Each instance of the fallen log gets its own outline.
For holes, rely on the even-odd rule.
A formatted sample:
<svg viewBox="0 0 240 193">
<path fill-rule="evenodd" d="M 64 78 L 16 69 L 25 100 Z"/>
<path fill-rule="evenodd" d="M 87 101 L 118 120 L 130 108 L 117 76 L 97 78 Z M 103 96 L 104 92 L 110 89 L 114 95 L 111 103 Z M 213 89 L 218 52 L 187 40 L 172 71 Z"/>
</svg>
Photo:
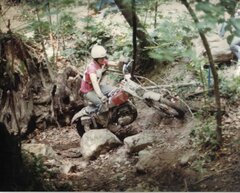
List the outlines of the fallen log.
<svg viewBox="0 0 240 193">
<path fill-rule="evenodd" d="M 198 86 L 201 84 L 199 83 L 193 82 L 195 83 L 184 83 L 174 84 L 162 85 L 150 86 L 146 86 L 143 88 L 148 89 L 152 90 L 150 89 L 165 88 L 175 88 L 173 87 L 177 88 L 184 87 L 194 86 Z"/>
</svg>

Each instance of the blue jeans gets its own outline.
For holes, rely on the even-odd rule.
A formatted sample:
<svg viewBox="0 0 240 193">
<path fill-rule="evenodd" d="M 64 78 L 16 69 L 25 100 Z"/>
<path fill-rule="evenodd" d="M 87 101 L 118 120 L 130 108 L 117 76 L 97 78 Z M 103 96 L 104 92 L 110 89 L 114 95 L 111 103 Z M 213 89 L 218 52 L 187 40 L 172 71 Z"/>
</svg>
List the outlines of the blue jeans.
<svg viewBox="0 0 240 193">
<path fill-rule="evenodd" d="M 100 98 L 98 96 L 94 90 L 89 92 L 85 94 L 84 93 L 84 97 L 85 97 L 91 102 L 95 105 L 98 106 L 102 104 L 102 102 Z M 108 85 L 100 85 L 100 88 L 102 92 L 105 96 L 109 94 L 111 91 L 115 89 L 115 87 Z"/>
</svg>

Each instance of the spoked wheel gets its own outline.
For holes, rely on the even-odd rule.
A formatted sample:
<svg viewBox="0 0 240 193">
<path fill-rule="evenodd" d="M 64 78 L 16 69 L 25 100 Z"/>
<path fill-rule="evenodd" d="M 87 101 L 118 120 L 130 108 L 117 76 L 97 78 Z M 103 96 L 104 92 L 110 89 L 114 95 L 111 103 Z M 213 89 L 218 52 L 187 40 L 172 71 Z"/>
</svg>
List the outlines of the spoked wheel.
<svg viewBox="0 0 240 193">
<path fill-rule="evenodd" d="M 130 102 L 129 101 L 115 109 L 112 114 L 112 122 L 115 123 L 116 123 L 122 126 L 128 125 L 132 123 L 132 122 L 136 120 L 137 116 L 138 115 L 137 110 L 134 105 Z"/>
<path fill-rule="evenodd" d="M 146 99 L 145 101 L 147 105 L 156 109 L 162 112 L 168 116 L 173 117 L 179 118 L 179 119 L 184 117 L 185 113 L 183 109 L 179 106 L 176 104 L 172 102 L 167 99 L 166 99 L 163 98 L 158 101 L 155 101 L 151 99 Z"/>
</svg>

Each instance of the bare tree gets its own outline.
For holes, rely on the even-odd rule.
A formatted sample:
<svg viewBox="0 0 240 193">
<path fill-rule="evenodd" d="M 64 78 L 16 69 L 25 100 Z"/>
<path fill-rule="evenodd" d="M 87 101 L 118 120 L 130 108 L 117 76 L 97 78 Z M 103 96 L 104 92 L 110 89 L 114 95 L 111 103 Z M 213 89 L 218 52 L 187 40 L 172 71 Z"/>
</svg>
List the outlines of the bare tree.
<svg viewBox="0 0 240 193">
<path fill-rule="evenodd" d="M 137 56 L 135 61 L 137 66 L 136 65 L 137 70 L 142 71 L 152 68 L 154 63 L 153 60 L 154 59 L 149 58 L 147 53 L 146 48 L 151 46 L 155 45 L 154 41 L 153 40 L 147 32 L 144 27 L 141 23 L 136 13 L 134 6 L 131 6 L 131 2 L 127 1 L 117 0 L 115 0 L 115 2 L 122 14 L 125 18 L 129 25 L 134 29 L 136 29 L 134 32 L 139 41 L 138 48 Z"/>
<path fill-rule="evenodd" d="M 198 31 L 201 38 L 207 54 L 210 65 L 211 70 L 213 75 L 214 83 L 214 90 L 216 106 L 216 115 L 217 129 L 216 127 L 217 138 L 218 144 L 221 145 L 222 143 L 222 122 L 221 103 L 220 96 L 219 85 L 218 74 L 216 68 L 214 64 L 213 58 L 208 42 L 204 32 L 200 29 L 198 27 Z M 195 23 L 197 26 L 199 23 L 199 21 L 194 11 L 187 0 L 181 0 L 181 1 L 185 6 L 189 12 Z"/>
</svg>

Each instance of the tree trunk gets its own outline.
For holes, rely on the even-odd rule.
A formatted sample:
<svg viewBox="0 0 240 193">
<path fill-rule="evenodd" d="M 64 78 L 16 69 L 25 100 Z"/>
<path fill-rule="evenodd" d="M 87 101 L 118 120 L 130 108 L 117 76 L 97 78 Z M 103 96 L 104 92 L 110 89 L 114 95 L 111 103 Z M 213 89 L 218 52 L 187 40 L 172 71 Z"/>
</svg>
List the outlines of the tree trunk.
<svg viewBox="0 0 240 193">
<path fill-rule="evenodd" d="M 144 47 L 149 46 L 151 46 L 155 44 L 149 35 L 146 31 L 143 25 L 141 24 L 139 19 L 135 11 L 132 11 L 131 4 L 127 3 L 126 2 L 128 1 L 116 0 L 115 1 L 115 2 L 118 7 L 123 15 L 130 26 L 131 27 L 133 27 L 133 18 L 132 20 L 133 16 L 136 20 L 137 29 L 136 34 L 138 38 L 141 42 Z"/>
<path fill-rule="evenodd" d="M 137 28 L 136 17 L 134 16 L 137 16 L 133 13 L 135 13 L 135 0 L 132 0 L 132 18 L 133 28 L 132 26 L 133 32 L 132 36 L 133 50 L 133 65 L 131 71 L 131 75 L 133 78 L 135 69 L 136 65 L 137 51 L 137 38 L 136 36 L 137 32 Z"/>
<path fill-rule="evenodd" d="M 48 70 L 51 80 L 52 82 L 54 79 L 54 74 L 48 58 L 46 50 L 44 43 L 44 40 L 41 34 L 40 36 L 41 44 L 43 49 L 44 55 L 46 62 L 46 63 Z M 39 11 L 40 10 L 36 9 L 36 13 L 38 22 L 40 23 L 40 20 Z M 39 32 L 40 34 L 42 30 L 41 30 L 39 26 Z"/>
<path fill-rule="evenodd" d="M 222 116 L 221 107 L 220 94 L 219 87 L 218 74 L 214 64 L 212 54 L 206 37 L 204 33 L 204 32 L 199 29 L 198 30 L 199 34 L 201 38 L 207 54 L 210 65 L 211 70 L 213 75 L 214 83 L 214 90 L 216 105 L 216 115 L 217 129 L 216 127 L 217 138 L 218 144 L 221 145 L 222 143 Z M 187 0 L 181 0 L 181 1 L 185 6 L 189 12 L 195 23 L 197 26 L 199 23 L 199 21 L 195 13 L 191 7 Z"/>
<path fill-rule="evenodd" d="M 115 1 L 115 2 L 122 14 L 123 15 L 130 26 L 130 27 L 134 28 L 134 25 L 136 25 L 136 35 L 139 41 L 139 44 L 137 56 L 138 56 L 135 62 L 136 62 L 136 69 L 141 72 L 142 71 L 143 72 L 146 70 L 152 69 L 154 64 L 154 63 L 153 59 L 149 58 L 147 51 L 145 49 L 148 47 L 155 45 L 155 44 L 152 39 L 147 32 L 142 24 L 141 24 L 139 19 L 137 15 L 136 14 L 135 9 L 133 12 L 132 10 L 131 3 L 128 3 L 128 1 L 116 0 Z M 134 17 L 134 21 L 133 19 Z"/>
</svg>

